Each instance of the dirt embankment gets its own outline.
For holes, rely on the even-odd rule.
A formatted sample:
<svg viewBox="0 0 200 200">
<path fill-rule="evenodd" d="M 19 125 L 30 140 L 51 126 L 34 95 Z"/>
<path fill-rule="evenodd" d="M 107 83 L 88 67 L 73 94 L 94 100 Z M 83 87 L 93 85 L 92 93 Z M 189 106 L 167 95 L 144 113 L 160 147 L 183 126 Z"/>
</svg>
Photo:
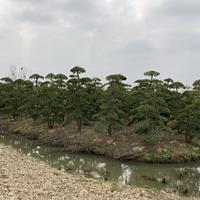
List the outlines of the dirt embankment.
<svg viewBox="0 0 200 200">
<path fill-rule="evenodd" d="M 128 186 L 120 186 L 115 184 L 102 182 L 97 181 L 92 179 L 88 179 L 77 175 L 68 174 L 49 167 L 49 166 L 42 162 L 21 154 L 10 148 L 0 145 L 0 200 L 69 200 L 67 199 L 73 200 L 77 199 L 81 200 L 126 200 L 146 200 L 150 199 L 155 200 L 198 200 L 194 198 L 186 198 L 180 197 L 162 192 L 158 193 L 145 189 L 136 188 Z"/>
<path fill-rule="evenodd" d="M 147 145 L 145 142 L 144 135 L 135 134 L 130 130 L 126 130 L 122 132 L 118 132 L 113 135 L 113 137 L 108 136 L 106 133 L 95 133 L 92 127 L 84 127 L 81 133 L 78 133 L 74 125 L 72 124 L 65 127 L 56 126 L 55 129 L 48 129 L 46 125 L 34 125 L 30 119 L 21 119 L 17 121 L 12 121 L 14 120 L 0 118 L 0 131 L 5 133 L 9 133 L 18 135 L 23 136 L 30 139 L 34 139 L 43 144 L 54 146 L 60 146 L 64 147 L 66 151 L 75 152 L 82 152 L 91 153 L 108 156 L 117 159 L 132 160 L 139 161 L 167 163 L 180 162 L 195 161 L 200 160 L 200 140 L 195 141 L 191 144 L 186 144 L 183 136 L 173 134 L 163 135 L 159 142 L 155 145 Z"/>
</svg>

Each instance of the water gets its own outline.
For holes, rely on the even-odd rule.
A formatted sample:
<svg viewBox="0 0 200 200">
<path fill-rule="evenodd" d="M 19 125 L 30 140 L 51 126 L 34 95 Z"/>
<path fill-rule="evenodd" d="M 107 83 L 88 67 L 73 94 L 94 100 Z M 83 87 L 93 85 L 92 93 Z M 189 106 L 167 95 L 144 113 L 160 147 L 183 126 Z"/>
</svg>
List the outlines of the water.
<svg viewBox="0 0 200 200">
<path fill-rule="evenodd" d="M 66 153 L 62 148 L 58 148 L 45 146 L 39 146 L 36 142 L 24 139 L 24 138 L 8 135 L 0 135 L 0 143 L 11 146 L 28 156 L 34 157 L 46 162 L 53 167 L 55 167 L 63 171 L 67 171 L 72 173 L 76 173 L 80 174 L 84 176 L 92 177 L 97 179 L 108 180 L 124 184 L 128 184 L 140 187 L 145 187 L 152 188 L 160 190 L 164 190 L 168 192 L 174 192 L 181 195 L 200 195 L 200 163 L 178 164 L 156 164 L 140 163 L 129 161 L 125 162 L 107 158 L 102 156 L 91 155 L 85 154 L 74 154 Z"/>
</svg>

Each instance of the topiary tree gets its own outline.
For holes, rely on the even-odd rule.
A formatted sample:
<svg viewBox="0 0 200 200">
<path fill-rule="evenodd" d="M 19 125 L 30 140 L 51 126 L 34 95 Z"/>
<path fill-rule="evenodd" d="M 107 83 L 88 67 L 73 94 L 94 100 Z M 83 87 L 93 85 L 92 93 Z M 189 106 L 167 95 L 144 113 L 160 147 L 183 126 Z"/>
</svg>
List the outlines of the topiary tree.
<svg viewBox="0 0 200 200">
<path fill-rule="evenodd" d="M 4 87 L 2 87 L 1 96 L 1 104 L 3 105 L 1 108 L 1 112 L 5 115 L 10 116 L 15 120 L 17 120 L 19 116 L 23 114 L 24 110 L 23 108 L 25 98 L 26 98 L 25 92 L 24 87 L 25 89 L 25 81 L 21 79 L 18 79 L 14 81 L 13 81 L 9 78 L 7 77 L 0 80 L 6 81 L 5 82 Z"/>
<path fill-rule="evenodd" d="M 82 81 L 82 105 L 81 107 L 84 114 L 84 124 L 88 125 L 93 121 L 94 121 L 96 117 L 96 113 L 98 113 L 100 109 L 101 98 L 103 93 L 101 86 L 101 80 L 97 78 L 92 78 L 92 79 L 88 77 L 83 77 L 81 83 Z"/>
<path fill-rule="evenodd" d="M 57 87 L 61 89 L 65 89 L 67 84 L 68 77 L 63 74 L 58 74 L 56 75 L 55 76 L 55 83 Z"/>
<path fill-rule="evenodd" d="M 9 83 L 7 84 L 12 83 L 13 83 L 13 80 L 12 79 L 8 77 L 3 77 L 5 78 L 1 78 L 1 82 L 2 81 L 5 83 Z"/>
<path fill-rule="evenodd" d="M 59 90 L 55 85 L 51 85 L 50 87 L 46 85 L 41 85 L 40 88 L 40 106 L 41 104 L 40 118 L 43 122 L 47 122 L 48 124 L 48 128 L 52 129 L 53 128 L 54 128 L 55 123 L 63 123 L 64 121 L 65 110 L 66 110 L 64 103 L 63 105 L 63 100 L 60 95 Z"/>
<path fill-rule="evenodd" d="M 36 86 L 38 86 L 39 82 L 39 79 L 42 79 L 43 81 L 44 77 L 38 74 L 34 74 L 29 77 L 29 78 L 34 80 Z"/>
<path fill-rule="evenodd" d="M 99 123 L 97 127 L 96 126 L 96 131 L 102 131 L 106 130 L 111 137 L 112 137 L 113 133 L 114 130 L 118 130 L 123 128 L 124 126 L 124 113 L 123 106 L 124 100 L 126 97 L 126 86 L 127 85 L 122 82 L 126 80 L 126 77 L 120 74 L 112 74 L 114 75 L 107 76 L 106 79 L 109 82 L 103 86 L 107 86 L 107 88 L 104 92 L 103 96 L 102 97 L 102 102 L 100 107 L 100 111 L 97 115 L 99 120 Z"/>
<path fill-rule="evenodd" d="M 174 82 L 173 79 L 169 78 L 165 78 L 167 79 L 164 79 L 164 84 L 163 84 L 167 89 L 168 91 L 171 87 L 171 84 Z"/>
<path fill-rule="evenodd" d="M 166 125 L 170 112 L 167 105 L 163 95 L 163 91 L 164 87 L 161 81 L 153 78 L 159 75 L 159 72 L 150 71 L 145 73 L 146 76 L 149 76 L 149 79 L 140 80 L 135 83 L 139 83 L 139 85 L 133 89 L 134 98 L 136 103 L 134 103 L 135 107 L 132 108 L 131 113 L 131 123 L 129 124 L 133 124 L 136 131 L 136 132 L 143 133 L 147 133 L 148 137 L 154 138 L 153 137 L 158 139 L 161 131 L 166 130 L 167 126 Z"/>
<path fill-rule="evenodd" d="M 196 137 L 199 138 L 200 134 L 200 86 L 200 81 L 198 80 L 193 83 L 193 88 L 192 90 L 190 89 L 183 92 L 181 101 L 180 102 L 182 106 L 182 107 L 179 111 L 176 117 L 177 124 L 177 128 L 179 132 L 180 133 L 184 135 L 185 135 L 185 140 L 188 144 L 189 143 L 193 140 L 192 139 Z"/>
<path fill-rule="evenodd" d="M 174 89 L 175 89 L 178 94 L 178 90 L 181 89 L 185 89 L 185 87 L 183 83 L 179 82 L 174 82 L 169 86 Z"/>
<path fill-rule="evenodd" d="M 46 75 L 45 79 L 50 80 L 50 83 L 53 84 L 55 76 L 55 74 L 51 73 L 50 73 Z"/>
<path fill-rule="evenodd" d="M 74 67 L 70 70 L 72 73 L 73 74 L 69 77 L 73 77 L 79 79 L 80 79 L 80 74 L 87 72 L 86 71 L 83 67 L 77 66 Z"/>
<path fill-rule="evenodd" d="M 72 119 L 76 120 L 78 129 L 78 131 L 81 131 L 82 127 L 82 123 L 85 116 L 84 116 L 82 104 L 82 99 L 83 95 L 82 90 L 83 92 L 82 83 L 82 78 L 79 76 L 83 73 L 86 72 L 85 69 L 79 66 L 78 66 L 71 68 L 72 75 L 70 75 L 70 79 L 68 80 L 67 85 L 69 97 L 68 114 L 68 119 Z"/>
<path fill-rule="evenodd" d="M 198 99 L 199 100 L 195 100 L 189 105 L 188 105 L 184 108 L 181 111 L 177 118 L 177 121 L 178 129 L 180 133 L 185 135 L 185 140 L 188 144 L 189 143 L 191 142 L 193 138 L 198 137 L 199 139 L 200 135 L 200 100 Z"/>
<path fill-rule="evenodd" d="M 160 73 L 156 71 L 148 71 L 143 74 L 151 79 L 149 80 L 152 81 L 153 81 L 154 77 L 156 77 L 160 75 Z"/>
<path fill-rule="evenodd" d="M 200 91 L 200 80 L 196 80 L 193 84 L 193 89 L 196 90 Z"/>
</svg>

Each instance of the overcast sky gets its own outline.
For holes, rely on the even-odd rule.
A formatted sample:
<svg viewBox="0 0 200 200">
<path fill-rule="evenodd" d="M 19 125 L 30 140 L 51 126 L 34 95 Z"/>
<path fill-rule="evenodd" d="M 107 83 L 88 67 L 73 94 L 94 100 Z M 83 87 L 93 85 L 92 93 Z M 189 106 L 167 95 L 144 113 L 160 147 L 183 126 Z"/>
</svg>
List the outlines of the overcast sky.
<svg viewBox="0 0 200 200">
<path fill-rule="evenodd" d="M 14 64 L 27 67 L 30 73 L 35 73 L 46 74 L 49 72 L 69 74 L 69 69 L 76 65 L 84 66 L 87 71 L 87 75 L 94 76 L 98 76 L 102 78 L 109 74 L 116 73 L 121 73 L 127 76 L 129 83 L 141 77 L 144 72 L 151 69 L 159 71 L 162 75 L 162 78 L 169 76 L 177 80 L 182 81 L 187 84 L 191 84 L 193 80 L 200 78 L 200 0 L 0 0 L 0 76 L 9 74 L 9 65 Z"/>
</svg>

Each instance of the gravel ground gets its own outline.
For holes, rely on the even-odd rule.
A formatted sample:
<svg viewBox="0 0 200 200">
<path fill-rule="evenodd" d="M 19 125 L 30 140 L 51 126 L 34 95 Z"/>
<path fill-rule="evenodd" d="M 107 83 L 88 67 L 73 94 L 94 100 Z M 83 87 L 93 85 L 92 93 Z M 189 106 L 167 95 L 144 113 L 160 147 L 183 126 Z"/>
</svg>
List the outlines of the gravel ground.
<svg viewBox="0 0 200 200">
<path fill-rule="evenodd" d="M 42 162 L 18 153 L 14 149 L 0 145 L 0 200 L 65 200 L 72 200 L 76 199 L 85 200 L 113 200 L 111 199 L 120 200 L 132 200 L 130 199 L 145 200 L 149 199 L 156 200 L 192 200 L 196 198 L 186 198 L 180 197 L 162 192 L 158 193 L 144 189 L 137 188 L 126 186 L 121 186 L 114 184 L 97 181 L 93 179 L 89 179 L 82 177 L 78 175 L 74 175 L 65 173 L 52 168 L 46 164 Z"/>
</svg>

